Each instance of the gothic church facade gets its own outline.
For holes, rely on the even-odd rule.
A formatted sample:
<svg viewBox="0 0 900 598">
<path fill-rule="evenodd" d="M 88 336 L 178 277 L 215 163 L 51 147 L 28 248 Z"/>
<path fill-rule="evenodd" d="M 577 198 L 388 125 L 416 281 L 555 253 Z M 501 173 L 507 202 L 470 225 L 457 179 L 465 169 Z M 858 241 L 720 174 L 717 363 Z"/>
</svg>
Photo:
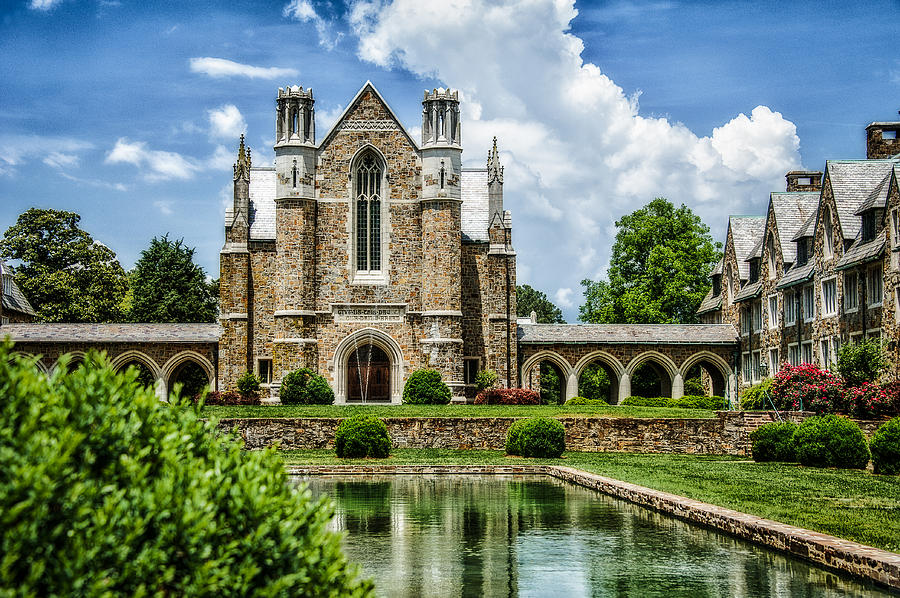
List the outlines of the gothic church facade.
<svg viewBox="0 0 900 598">
<path fill-rule="evenodd" d="M 231 388 L 244 371 L 255 371 L 276 397 L 282 377 L 293 369 L 309 368 L 325 376 L 335 391 L 336 402 L 400 402 L 408 373 L 425 366 L 439 370 L 457 400 L 473 396 L 474 373 L 488 368 L 497 372 L 503 385 L 517 385 L 515 265 L 510 215 L 503 207 L 503 172 L 495 142 L 485 168 L 463 168 L 458 93 L 439 89 L 424 93 L 421 141 L 415 141 L 371 82 L 365 83 L 328 133 L 316 141 L 313 90 L 295 86 L 277 90 L 275 166 L 254 167 L 242 140 L 234 170 L 234 200 L 225 217 L 225 243 L 220 256 L 220 319 L 223 330 L 219 344 L 218 387 Z"/>
</svg>

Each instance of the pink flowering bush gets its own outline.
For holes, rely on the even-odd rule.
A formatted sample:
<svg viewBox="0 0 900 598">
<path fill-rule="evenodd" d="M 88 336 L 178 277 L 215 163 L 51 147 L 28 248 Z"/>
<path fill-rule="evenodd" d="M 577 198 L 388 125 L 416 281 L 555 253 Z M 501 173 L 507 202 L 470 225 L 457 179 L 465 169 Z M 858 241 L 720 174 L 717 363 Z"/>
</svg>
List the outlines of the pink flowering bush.
<svg viewBox="0 0 900 598">
<path fill-rule="evenodd" d="M 841 378 L 829 371 L 820 369 L 813 364 L 792 365 L 785 363 L 775 378 L 769 390 L 777 409 L 796 410 L 802 409 L 822 413 L 846 413 L 849 407 L 845 388 Z"/>
<path fill-rule="evenodd" d="M 881 389 L 884 394 L 883 401 L 879 406 L 880 410 L 876 415 L 892 417 L 900 415 L 900 380 L 896 380 L 882 386 Z"/>
<path fill-rule="evenodd" d="M 857 387 L 847 389 L 847 396 L 850 409 L 853 416 L 861 418 L 872 418 L 887 414 L 889 405 L 887 392 L 876 384 L 871 382 L 864 382 Z"/>
</svg>

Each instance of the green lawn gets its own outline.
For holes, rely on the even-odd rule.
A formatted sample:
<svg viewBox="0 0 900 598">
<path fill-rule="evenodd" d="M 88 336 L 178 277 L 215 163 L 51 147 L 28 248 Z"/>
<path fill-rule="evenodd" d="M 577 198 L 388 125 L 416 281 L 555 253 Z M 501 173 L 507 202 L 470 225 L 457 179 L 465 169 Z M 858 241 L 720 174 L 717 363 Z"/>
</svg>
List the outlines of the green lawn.
<svg viewBox="0 0 900 598">
<path fill-rule="evenodd" d="M 505 456 L 500 451 L 478 451 L 394 449 L 392 456 L 383 462 L 387 464 L 474 464 L 549 463 L 570 466 L 594 473 L 844 538 L 900 553 L 900 476 L 876 476 L 867 472 L 802 467 L 797 465 L 774 463 L 756 463 L 736 457 L 647 454 L 566 452 L 562 460 L 536 460 Z M 282 451 L 283 460 L 288 464 L 376 463 L 372 460 L 340 460 L 327 450 Z"/>
<path fill-rule="evenodd" d="M 247 406 L 206 406 L 203 410 L 204 415 L 222 418 L 235 418 L 242 417 L 265 418 L 308 417 L 343 418 L 358 414 L 374 415 L 380 417 L 527 417 L 540 416 L 559 417 L 564 416 L 587 417 L 592 416 L 611 417 L 660 418 L 713 418 L 716 412 L 710 410 L 624 406 L 568 406 L 562 405 L 518 406 L 494 405 L 452 405 L 301 405 Z"/>
</svg>

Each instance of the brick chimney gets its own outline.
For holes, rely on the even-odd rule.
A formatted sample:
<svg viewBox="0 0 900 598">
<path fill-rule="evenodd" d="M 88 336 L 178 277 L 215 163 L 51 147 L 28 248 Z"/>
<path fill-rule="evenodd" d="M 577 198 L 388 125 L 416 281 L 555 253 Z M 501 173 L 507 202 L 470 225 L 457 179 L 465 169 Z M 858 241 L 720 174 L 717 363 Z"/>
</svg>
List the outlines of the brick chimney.
<svg viewBox="0 0 900 598">
<path fill-rule="evenodd" d="M 786 191 L 791 192 L 809 192 L 820 191 L 822 186 L 822 177 L 823 173 L 819 171 L 791 171 L 786 174 Z"/>
<path fill-rule="evenodd" d="M 873 122 L 866 127 L 867 139 L 867 159 L 877 159 L 890 158 L 896 155 L 900 154 L 900 140 L 898 140 L 898 132 L 900 132 L 900 122 Z"/>
</svg>

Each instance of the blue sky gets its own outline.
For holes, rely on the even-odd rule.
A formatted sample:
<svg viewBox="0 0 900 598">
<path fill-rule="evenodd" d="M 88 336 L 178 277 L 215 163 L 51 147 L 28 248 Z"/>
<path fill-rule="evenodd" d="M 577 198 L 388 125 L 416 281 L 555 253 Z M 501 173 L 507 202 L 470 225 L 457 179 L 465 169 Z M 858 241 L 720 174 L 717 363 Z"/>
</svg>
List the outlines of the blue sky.
<svg viewBox="0 0 900 598">
<path fill-rule="evenodd" d="M 493 135 L 497 135 L 506 168 L 506 208 L 512 210 L 520 280 L 548 293 L 574 322 L 581 299 L 580 279 L 604 275 L 617 218 L 660 194 L 694 209 L 721 239 L 728 214 L 763 213 L 770 191 L 783 189 L 785 171 L 799 167 L 821 170 L 825 160 L 864 157 L 864 125 L 875 120 L 897 120 L 900 107 L 900 56 L 895 49 L 899 2 L 569 2 L 454 0 L 439 2 L 358 0 L 354 2 L 149 2 L 94 0 L 6 0 L 0 9 L 0 58 L 5 79 L 0 96 L 0 230 L 32 205 L 80 212 L 84 229 L 112 248 L 129 269 L 152 237 L 168 233 L 196 247 L 198 262 L 217 277 L 224 201 L 228 200 L 237 136 L 245 131 L 257 165 L 271 160 L 276 88 L 294 83 L 315 88 L 319 139 L 366 79 L 371 79 L 414 135 L 418 135 L 422 89 L 448 85 L 462 92 L 464 161 L 481 166 Z"/>
</svg>

